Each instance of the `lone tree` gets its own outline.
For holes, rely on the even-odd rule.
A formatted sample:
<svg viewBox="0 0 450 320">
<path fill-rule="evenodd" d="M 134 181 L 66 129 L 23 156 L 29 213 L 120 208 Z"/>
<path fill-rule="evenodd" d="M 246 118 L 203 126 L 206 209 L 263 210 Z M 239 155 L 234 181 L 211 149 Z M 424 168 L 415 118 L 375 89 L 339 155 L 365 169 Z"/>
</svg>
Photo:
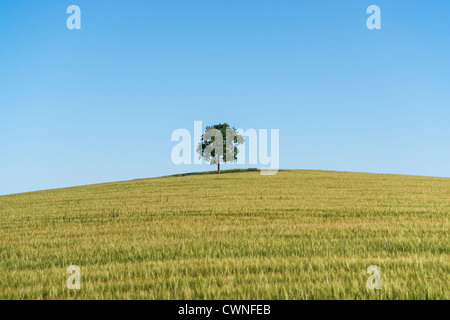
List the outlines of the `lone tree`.
<svg viewBox="0 0 450 320">
<path fill-rule="evenodd" d="M 217 164 L 217 173 L 220 174 L 220 163 L 231 163 L 237 160 L 237 156 L 239 152 L 237 147 L 245 142 L 244 136 L 238 134 L 236 128 L 231 128 L 227 122 L 222 124 L 218 124 L 211 126 L 207 126 L 205 132 L 202 136 L 197 148 L 197 153 L 199 153 L 199 158 L 203 158 L 206 162 L 210 162 L 210 164 Z"/>
</svg>

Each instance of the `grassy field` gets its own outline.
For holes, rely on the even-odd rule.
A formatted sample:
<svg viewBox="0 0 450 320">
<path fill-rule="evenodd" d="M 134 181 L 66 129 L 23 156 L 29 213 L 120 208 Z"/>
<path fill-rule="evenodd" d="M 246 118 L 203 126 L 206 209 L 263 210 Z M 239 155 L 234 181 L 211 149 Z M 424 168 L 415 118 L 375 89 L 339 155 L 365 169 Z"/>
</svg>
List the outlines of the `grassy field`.
<svg viewBox="0 0 450 320">
<path fill-rule="evenodd" d="M 411 176 L 297 170 L 283 171 L 274 176 L 262 176 L 257 172 L 242 172 L 177 176 L 87 186 L 14 195 L 0 197 L 0 299 L 449 299 L 449 262 L 448 249 L 450 205 L 450 179 Z M 68 290 L 66 286 L 66 268 L 74 264 L 81 268 L 81 290 Z M 381 269 L 382 290 L 368 290 L 366 268 L 377 264 Z"/>
</svg>

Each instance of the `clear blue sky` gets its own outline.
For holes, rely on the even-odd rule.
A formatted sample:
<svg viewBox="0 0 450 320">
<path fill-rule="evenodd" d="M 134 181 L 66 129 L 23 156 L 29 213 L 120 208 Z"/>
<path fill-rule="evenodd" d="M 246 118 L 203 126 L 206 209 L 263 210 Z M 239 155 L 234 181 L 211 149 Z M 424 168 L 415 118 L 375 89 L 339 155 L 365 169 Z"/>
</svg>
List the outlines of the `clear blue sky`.
<svg viewBox="0 0 450 320">
<path fill-rule="evenodd" d="M 32 1 L 0 1 L 0 194 L 156 176 L 215 168 L 208 166 L 172 164 L 170 154 L 175 143 L 170 141 L 171 132 L 178 128 L 193 129 L 193 120 L 202 120 L 204 125 L 225 121 L 236 127 L 280 129 L 280 168 L 339 170 L 426 175 L 450 177 L 450 0 L 370 0 L 327 1 L 271 0 L 199 0 L 129 1 L 84 0 Z M 80 6 L 82 13 L 82 30 L 66 29 L 66 8 L 73 4 Z M 382 14 L 382 30 L 366 29 L 367 7 L 373 4 L 380 5 Z"/>
</svg>

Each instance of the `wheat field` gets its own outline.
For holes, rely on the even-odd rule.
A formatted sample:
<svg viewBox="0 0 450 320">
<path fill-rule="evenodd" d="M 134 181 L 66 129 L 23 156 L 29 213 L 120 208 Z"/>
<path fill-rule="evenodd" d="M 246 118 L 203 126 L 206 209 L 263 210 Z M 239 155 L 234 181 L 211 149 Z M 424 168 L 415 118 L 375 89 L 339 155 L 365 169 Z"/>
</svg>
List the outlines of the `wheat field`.
<svg viewBox="0 0 450 320">
<path fill-rule="evenodd" d="M 301 170 L 283 170 L 273 176 L 265 176 L 255 172 L 239 171 L 173 176 L 35 192 L 0 197 L 0 299 L 449 299 L 449 261 L 448 252 L 450 197 L 450 179 L 412 176 Z M 66 269 L 72 264 L 81 268 L 81 290 L 68 290 Z M 368 290 L 366 268 L 376 264 L 381 270 L 381 290 Z"/>
</svg>

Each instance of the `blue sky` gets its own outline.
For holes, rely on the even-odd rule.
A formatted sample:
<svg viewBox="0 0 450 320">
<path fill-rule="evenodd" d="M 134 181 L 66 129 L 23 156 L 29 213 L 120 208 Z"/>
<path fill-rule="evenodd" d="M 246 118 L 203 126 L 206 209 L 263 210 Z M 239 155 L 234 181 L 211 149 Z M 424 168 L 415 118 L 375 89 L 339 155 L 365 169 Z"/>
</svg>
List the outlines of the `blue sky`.
<svg viewBox="0 0 450 320">
<path fill-rule="evenodd" d="M 170 141 L 171 132 L 179 127 L 193 130 L 193 120 L 200 120 L 206 125 L 225 121 L 238 128 L 280 129 L 280 168 L 317 169 L 426 175 L 450 177 L 450 0 L 396 1 L 373 0 L 323 1 L 274 0 L 180 1 L 109 1 L 97 0 L 23 1 L 0 1 L 0 194 L 157 176 L 185 172 L 215 169 L 207 165 L 173 165 L 170 157 L 174 142 Z M 382 30 L 368 30 L 366 8 L 373 3 L 381 7 Z M 66 8 L 73 4 L 81 6 L 82 30 L 68 30 Z"/>
</svg>

